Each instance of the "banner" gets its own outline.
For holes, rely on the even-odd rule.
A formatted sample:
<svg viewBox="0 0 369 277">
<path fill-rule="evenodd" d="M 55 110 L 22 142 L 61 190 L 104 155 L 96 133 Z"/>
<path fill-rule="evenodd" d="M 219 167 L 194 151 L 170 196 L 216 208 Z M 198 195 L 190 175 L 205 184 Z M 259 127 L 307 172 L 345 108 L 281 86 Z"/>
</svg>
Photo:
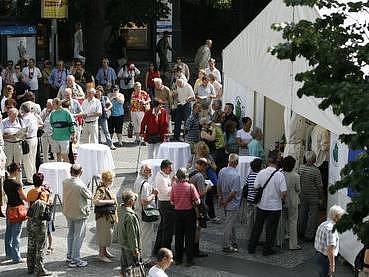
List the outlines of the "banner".
<svg viewBox="0 0 369 277">
<path fill-rule="evenodd" d="M 43 18 L 56 19 L 68 18 L 68 0 L 42 0 L 41 3 L 41 17 Z"/>
</svg>

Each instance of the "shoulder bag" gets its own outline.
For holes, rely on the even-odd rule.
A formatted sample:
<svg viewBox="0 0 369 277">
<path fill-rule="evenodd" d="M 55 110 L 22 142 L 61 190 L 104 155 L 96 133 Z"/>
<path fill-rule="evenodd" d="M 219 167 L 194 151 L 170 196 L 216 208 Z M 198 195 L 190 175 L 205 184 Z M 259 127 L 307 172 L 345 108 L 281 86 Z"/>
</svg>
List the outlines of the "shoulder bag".
<svg viewBox="0 0 369 277">
<path fill-rule="evenodd" d="M 25 155 L 29 153 L 30 151 L 29 145 L 27 141 L 24 138 L 21 142 L 22 151 L 23 155 Z M 24 124 L 22 120 L 20 119 L 19 118 L 19 122 L 22 128 L 24 128 Z"/>
<path fill-rule="evenodd" d="M 21 222 L 27 219 L 27 210 L 23 203 L 22 204 L 15 207 L 8 207 L 6 211 L 7 220 L 8 220 L 10 224 L 20 223 Z"/>
<path fill-rule="evenodd" d="M 99 214 L 109 215 L 110 214 L 115 214 L 116 210 L 116 205 L 114 204 L 106 204 L 99 206 L 95 205 L 94 212 L 94 213 Z"/>
<path fill-rule="evenodd" d="M 155 222 L 159 220 L 159 218 L 160 214 L 158 209 L 156 208 L 148 208 L 141 205 L 142 206 L 141 217 L 143 222 Z M 139 194 L 139 198 L 141 202 L 141 195 L 143 187 L 143 186 L 146 181 L 144 181 L 141 186 Z"/>
<path fill-rule="evenodd" d="M 142 258 L 140 257 L 136 258 L 136 257 L 133 258 L 137 261 L 135 261 L 134 265 L 129 266 L 125 271 L 125 275 L 123 276 L 132 277 L 143 277 L 147 276 L 144 264 L 143 265 Z"/>
<path fill-rule="evenodd" d="M 261 200 L 263 193 L 264 190 L 273 176 L 278 170 L 277 168 L 270 176 L 266 182 L 263 187 L 257 189 L 256 194 L 254 199 L 253 204 L 258 204 Z"/>
</svg>

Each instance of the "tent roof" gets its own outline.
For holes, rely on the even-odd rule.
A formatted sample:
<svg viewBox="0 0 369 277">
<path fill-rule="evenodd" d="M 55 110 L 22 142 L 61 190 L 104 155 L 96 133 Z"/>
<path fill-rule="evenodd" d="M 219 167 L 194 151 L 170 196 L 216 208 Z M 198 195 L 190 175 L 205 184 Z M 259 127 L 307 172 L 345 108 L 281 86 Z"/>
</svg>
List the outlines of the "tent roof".
<svg viewBox="0 0 369 277">
<path fill-rule="evenodd" d="M 294 77 L 297 73 L 306 71 L 308 67 L 306 60 L 300 58 L 293 62 L 286 60 L 282 61 L 266 52 L 269 48 L 283 41 L 281 33 L 270 29 L 273 23 L 289 22 L 293 21 L 297 22 L 302 19 L 313 21 L 320 16 L 320 12 L 315 8 L 310 8 L 305 6 L 287 7 L 282 0 L 274 0 L 230 43 L 223 51 L 223 69 L 225 82 L 229 79 L 245 87 L 250 91 L 255 91 L 286 107 L 290 108 L 295 112 L 337 134 L 347 133 L 351 130 L 341 124 L 341 119 L 334 114 L 330 109 L 323 111 L 317 108 L 321 100 L 311 97 L 306 97 L 298 98 L 297 91 L 302 84 L 294 81 Z"/>
</svg>

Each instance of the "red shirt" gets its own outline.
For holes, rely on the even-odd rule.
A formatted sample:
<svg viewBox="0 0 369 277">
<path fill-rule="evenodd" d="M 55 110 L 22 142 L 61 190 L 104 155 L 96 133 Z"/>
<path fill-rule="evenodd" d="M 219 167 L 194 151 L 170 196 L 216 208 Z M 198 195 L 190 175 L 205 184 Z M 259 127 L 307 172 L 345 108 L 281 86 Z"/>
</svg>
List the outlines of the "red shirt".
<svg viewBox="0 0 369 277">
<path fill-rule="evenodd" d="M 175 210 L 191 210 L 192 208 L 192 203 L 194 202 L 198 202 L 200 198 L 200 197 L 194 185 L 187 182 L 182 182 L 178 183 L 173 183 L 171 193 L 170 199 L 174 206 L 175 206 Z"/>
<path fill-rule="evenodd" d="M 146 111 L 142 121 L 141 122 L 141 129 L 140 133 L 145 135 L 144 136 L 144 141 L 145 139 L 146 143 L 150 135 L 160 134 L 161 141 L 164 141 L 164 137 L 168 134 L 168 115 L 165 109 L 161 107 L 157 115 L 153 113 L 153 109 Z"/>
<path fill-rule="evenodd" d="M 154 88 L 155 86 L 154 82 L 154 78 L 160 78 L 160 71 L 148 71 L 148 79 L 147 84 L 149 88 Z"/>
</svg>

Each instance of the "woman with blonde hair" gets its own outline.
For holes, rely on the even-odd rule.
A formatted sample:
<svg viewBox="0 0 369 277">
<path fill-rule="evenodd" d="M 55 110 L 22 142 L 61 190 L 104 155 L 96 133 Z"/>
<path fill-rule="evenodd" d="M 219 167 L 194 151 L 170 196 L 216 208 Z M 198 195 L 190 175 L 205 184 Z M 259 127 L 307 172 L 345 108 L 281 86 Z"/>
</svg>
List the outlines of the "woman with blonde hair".
<svg viewBox="0 0 369 277">
<path fill-rule="evenodd" d="M 104 262 L 111 262 L 110 258 L 113 258 L 114 256 L 108 252 L 107 247 L 110 247 L 112 240 L 112 236 L 114 224 L 117 223 L 116 206 L 116 199 L 114 194 L 109 189 L 113 182 L 114 177 L 114 173 L 111 171 L 104 171 L 101 175 L 101 182 L 94 195 L 93 202 L 95 206 L 96 222 L 96 239 L 99 246 L 99 255 L 98 259 Z"/>
<path fill-rule="evenodd" d="M 6 110 L 5 101 L 13 98 L 14 91 L 14 87 L 11 85 L 6 85 L 4 89 L 3 98 L 2 96 L 1 103 L 1 112 L 4 119 L 6 116 Z"/>
</svg>

